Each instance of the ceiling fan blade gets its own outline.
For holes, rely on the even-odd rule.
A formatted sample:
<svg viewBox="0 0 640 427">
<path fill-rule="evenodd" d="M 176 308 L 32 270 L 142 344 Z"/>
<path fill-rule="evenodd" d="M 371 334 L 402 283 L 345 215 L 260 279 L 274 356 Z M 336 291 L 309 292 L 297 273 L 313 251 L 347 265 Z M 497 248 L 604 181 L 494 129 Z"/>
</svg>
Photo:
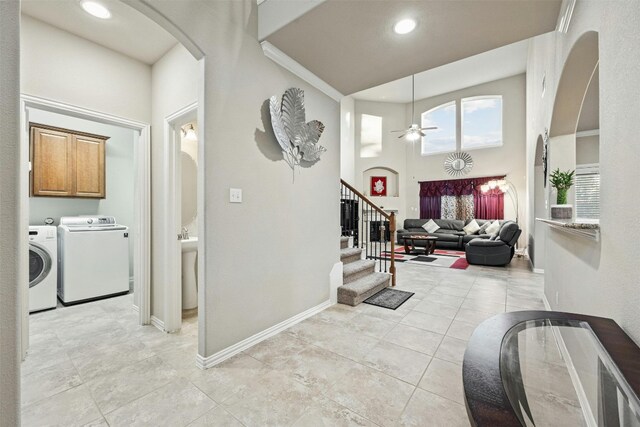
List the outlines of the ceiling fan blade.
<svg viewBox="0 0 640 427">
<path fill-rule="evenodd" d="M 425 137 L 426 135 L 424 132 L 420 131 L 418 132 L 421 137 Z"/>
<path fill-rule="evenodd" d="M 421 130 L 434 130 L 439 128 L 436 126 L 432 126 L 430 127 L 423 127 L 419 129 Z"/>
<path fill-rule="evenodd" d="M 392 133 L 402 132 L 406 132 L 406 129 L 402 130 L 395 130 L 389 131 Z"/>
<path fill-rule="evenodd" d="M 406 133 L 401 135 L 397 138 L 400 139 L 401 139 L 405 137 L 406 135 Z"/>
</svg>

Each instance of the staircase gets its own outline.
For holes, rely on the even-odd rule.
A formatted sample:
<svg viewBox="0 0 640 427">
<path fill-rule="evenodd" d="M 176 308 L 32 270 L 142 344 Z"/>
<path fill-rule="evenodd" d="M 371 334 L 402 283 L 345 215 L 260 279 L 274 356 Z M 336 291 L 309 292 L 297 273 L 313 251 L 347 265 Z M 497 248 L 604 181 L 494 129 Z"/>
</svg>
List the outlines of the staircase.
<svg viewBox="0 0 640 427">
<path fill-rule="evenodd" d="M 363 249 L 348 247 L 349 237 L 341 237 L 340 241 L 341 251 L 340 257 L 343 264 L 343 285 L 337 288 L 337 299 L 338 303 L 355 306 L 376 293 L 390 285 L 391 273 L 375 272 L 376 264 L 376 260 L 362 259 Z"/>
</svg>

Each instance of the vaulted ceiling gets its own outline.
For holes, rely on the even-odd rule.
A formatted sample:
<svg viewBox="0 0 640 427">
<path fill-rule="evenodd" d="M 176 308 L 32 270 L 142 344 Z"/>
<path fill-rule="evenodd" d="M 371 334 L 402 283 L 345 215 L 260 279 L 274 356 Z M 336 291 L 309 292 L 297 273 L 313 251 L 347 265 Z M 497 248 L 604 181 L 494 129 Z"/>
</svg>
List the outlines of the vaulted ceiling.
<svg viewBox="0 0 640 427">
<path fill-rule="evenodd" d="M 110 10 L 112 17 L 106 20 L 96 18 L 85 13 L 77 0 L 21 0 L 22 13 L 78 36 L 148 64 L 153 64 L 159 59 L 170 49 L 178 43 L 176 39 L 152 20 L 119 0 L 99 0 L 104 5 Z"/>
<path fill-rule="evenodd" d="M 539 35 L 555 29 L 562 0 L 431 0 L 415 1 L 393 0 L 326 0 L 296 19 L 266 37 L 268 41 L 332 86 L 344 94 L 350 94 L 404 77 Z M 392 27 L 396 21 L 407 17 L 417 20 L 417 29 L 405 35 L 394 34 Z"/>
</svg>

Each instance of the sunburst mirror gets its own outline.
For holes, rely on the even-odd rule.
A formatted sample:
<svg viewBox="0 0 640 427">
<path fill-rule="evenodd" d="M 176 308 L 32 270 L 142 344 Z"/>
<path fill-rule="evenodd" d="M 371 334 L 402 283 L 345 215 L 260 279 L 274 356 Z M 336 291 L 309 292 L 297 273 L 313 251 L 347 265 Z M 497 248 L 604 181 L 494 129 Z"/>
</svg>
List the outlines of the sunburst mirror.
<svg viewBox="0 0 640 427">
<path fill-rule="evenodd" d="M 473 166 L 473 159 L 468 153 L 464 152 L 455 152 L 448 155 L 444 163 L 444 168 L 447 173 L 452 176 L 462 176 L 468 174 L 471 170 Z"/>
</svg>

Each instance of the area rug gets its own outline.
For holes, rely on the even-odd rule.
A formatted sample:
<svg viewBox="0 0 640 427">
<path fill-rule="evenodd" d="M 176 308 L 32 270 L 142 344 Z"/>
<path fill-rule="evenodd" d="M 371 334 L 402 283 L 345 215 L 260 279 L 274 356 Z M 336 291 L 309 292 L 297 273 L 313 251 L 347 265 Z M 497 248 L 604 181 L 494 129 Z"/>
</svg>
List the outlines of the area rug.
<svg viewBox="0 0 640 427">
<path fill-rule="evenodd" d="M 363 301 L 364 303 L 394 310 L 401 306 L 405 302 L 415 293 L 410 292 L 387 288 L 386 288 Z"/>
<path fill-rule="evenodd" d="M 466 259 L 465 252 L 461 251 L 436 249 L 433 254 L 427 256 L 419 253 L 406 254 L 403 246 L 395 250 L 393 255 L 395 262 L 404 262 L 412 264 L 429 265 L 429 266 L 459 269 L 467 269 L 469 265 Z M 390 251 L 386 251 L 382 253 L 382 258 L 390 259 L 392 255 Z"/>
</svg>

